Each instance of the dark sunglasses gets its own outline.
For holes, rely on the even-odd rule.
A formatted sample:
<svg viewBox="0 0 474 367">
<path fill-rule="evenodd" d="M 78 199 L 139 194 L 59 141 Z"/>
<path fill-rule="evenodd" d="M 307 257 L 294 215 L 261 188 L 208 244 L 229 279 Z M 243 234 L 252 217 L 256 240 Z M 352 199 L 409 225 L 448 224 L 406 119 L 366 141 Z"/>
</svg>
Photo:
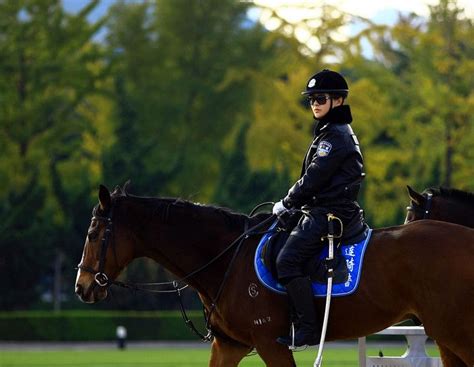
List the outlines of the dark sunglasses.
<svg viewBox="0 0 474 367">
<path fill-rule="evenodd" d="M 324 105 L 329 98 L 330 100 L 330 97 L 326 97 L 325 95 L 311 95 L 308 99 L 311 105 L 315 105 L 315 101 L 318 105 Z"/>
</svg>

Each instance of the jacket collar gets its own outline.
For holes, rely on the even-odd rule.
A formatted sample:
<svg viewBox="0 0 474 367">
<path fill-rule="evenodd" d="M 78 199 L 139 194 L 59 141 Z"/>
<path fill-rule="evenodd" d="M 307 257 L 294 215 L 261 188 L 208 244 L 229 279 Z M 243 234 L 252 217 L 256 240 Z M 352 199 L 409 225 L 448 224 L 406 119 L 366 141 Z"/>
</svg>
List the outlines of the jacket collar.
<svg viewBox="0 0 474 367">
<path fill-rule="evenodd" d="M 330 110 L 323 118 L 319 119 L 315 119 L 317 123 L 314 130 L 314 136 L 318 135 L 321 130 L 322 130 L 330 124 L 349 124 L 353 121 L 352 118 L 350 107 L 349 105 L 341 105 L 343 106 L 338 106 Z"/>
</svg>

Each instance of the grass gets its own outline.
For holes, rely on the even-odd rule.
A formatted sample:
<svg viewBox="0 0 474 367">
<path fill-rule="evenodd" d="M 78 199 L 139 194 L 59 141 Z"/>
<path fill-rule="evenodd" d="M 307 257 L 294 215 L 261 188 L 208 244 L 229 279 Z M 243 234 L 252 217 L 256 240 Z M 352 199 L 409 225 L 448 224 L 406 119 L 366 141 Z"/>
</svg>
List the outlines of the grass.
<svg viewBox="0 0 474 367">
<path fill-rule="evenodd" d="M 199 348 L 161 348 L 157 349 L 132 347 L 124 351 L 113 349 L 84 349 L 80 350 L 74 349 L 48 350 L 6 350 L 0 351 L 0 367 L 32 367 L 49 366 L 54 367 L 58 366 L 73 367 L 109 367 L 113 366 L 124 367 L 142 366 L 147 367 L 184 367 L 207 366 L 210 353 L 209 349 Z M 324 366 L 358 366 L 358 355 L 357 346 L 350 345 L 346 348 L 329 348 L 324 351 Z M 318 349 L 313 348 L 305 351 L 295 353 L 295 358 L 298 366 L 312 366 Z M 244 359 L 239 366 L 246 367 L 265 366 L 258 356 L 251 356 Z M 390 347 L 383 349 L 385 356 L 399 356 L 404 353 L 405 348 Z M 378 348 L 369 347 L 367 355 L 378 355 Z M 431 356 L 438 355 L 431 346 L 428 351 Z"/>
</svg>

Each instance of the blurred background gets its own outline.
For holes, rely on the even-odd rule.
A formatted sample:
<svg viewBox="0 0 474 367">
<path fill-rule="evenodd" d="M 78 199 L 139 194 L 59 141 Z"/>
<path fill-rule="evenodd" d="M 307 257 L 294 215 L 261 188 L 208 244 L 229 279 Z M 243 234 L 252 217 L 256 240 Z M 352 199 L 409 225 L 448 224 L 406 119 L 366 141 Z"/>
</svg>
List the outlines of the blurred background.
<svg viewBox="0 0 474 367">
<path fill-rule="evenodd" d="M 406 184 L 420 190 L 436 184 L 474 191 L 474 54 L 473 3 L 453 0 L 396 2 L 312 1 L 158 0 L 150 1 L 0 0 L 0 311 L 0 334 L 3 340 L 58 340 L 103 339 L 101 326 L 127 323 L 130 316 L 142 332 L 152 322 L 176 322 L 181 322 L 177 313 L 163 314 L 176 321 L 157 320 L 156 314 L 136 311 L 178 310 L 177 298 L 114 290 L 108 301 L 92 306 L 81 304 L 74 295 L 75 265 L 79 262 L 93 206 L 97 203 L 98 184 L 102 183 L 111 188 L 131 180 L 131 193 L 146 196 L 170 196 L 227 207 L 247 213 L 260 202 L 280 200 L 299 175 L 303 155 L 311 138 L 313 122 L 309 108 L 300 93 L 311 74 L 328 67 L 343 73 L 350 85 L 349 103 L 354 115 L 353 127 L 362 145 L 367 174 L 360 200 L 370 226 L 377 227 L 402 224 L 407 203 Z M 139 282 L 169 280 L 170 275 L 151 261 L 139 260 L 132 264 L 122 277 Z M 185 292 L 186 307 L 199 310 L 201 306 L 194 292 Z M 97 330 L 79 330 L 92 316 L 79 311 L 95 312 Z M 183 325 L 176 338 L 194 338 Z"/>
</svg>

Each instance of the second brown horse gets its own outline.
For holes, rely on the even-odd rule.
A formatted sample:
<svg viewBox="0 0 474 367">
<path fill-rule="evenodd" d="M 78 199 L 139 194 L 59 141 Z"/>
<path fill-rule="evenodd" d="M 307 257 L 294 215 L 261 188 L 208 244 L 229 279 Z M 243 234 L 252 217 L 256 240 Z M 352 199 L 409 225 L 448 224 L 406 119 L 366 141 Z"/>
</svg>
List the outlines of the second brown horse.
<svg viewBox="0 0 474 367">
<path fill-rule="evenodd" d="M 405 222 L 411 222 L 415 220 L 426 219 L 430 219 L 454 223 L 474 228 L 474 194 L 469 192 L 451 188 L 435 187 L 427 188 L 421 193 L 419 193 L 409 186 L 407 186 L 408 192 L 410 199 L 410 204 L 407 208 L 407 216 Z"/>
</svg>

